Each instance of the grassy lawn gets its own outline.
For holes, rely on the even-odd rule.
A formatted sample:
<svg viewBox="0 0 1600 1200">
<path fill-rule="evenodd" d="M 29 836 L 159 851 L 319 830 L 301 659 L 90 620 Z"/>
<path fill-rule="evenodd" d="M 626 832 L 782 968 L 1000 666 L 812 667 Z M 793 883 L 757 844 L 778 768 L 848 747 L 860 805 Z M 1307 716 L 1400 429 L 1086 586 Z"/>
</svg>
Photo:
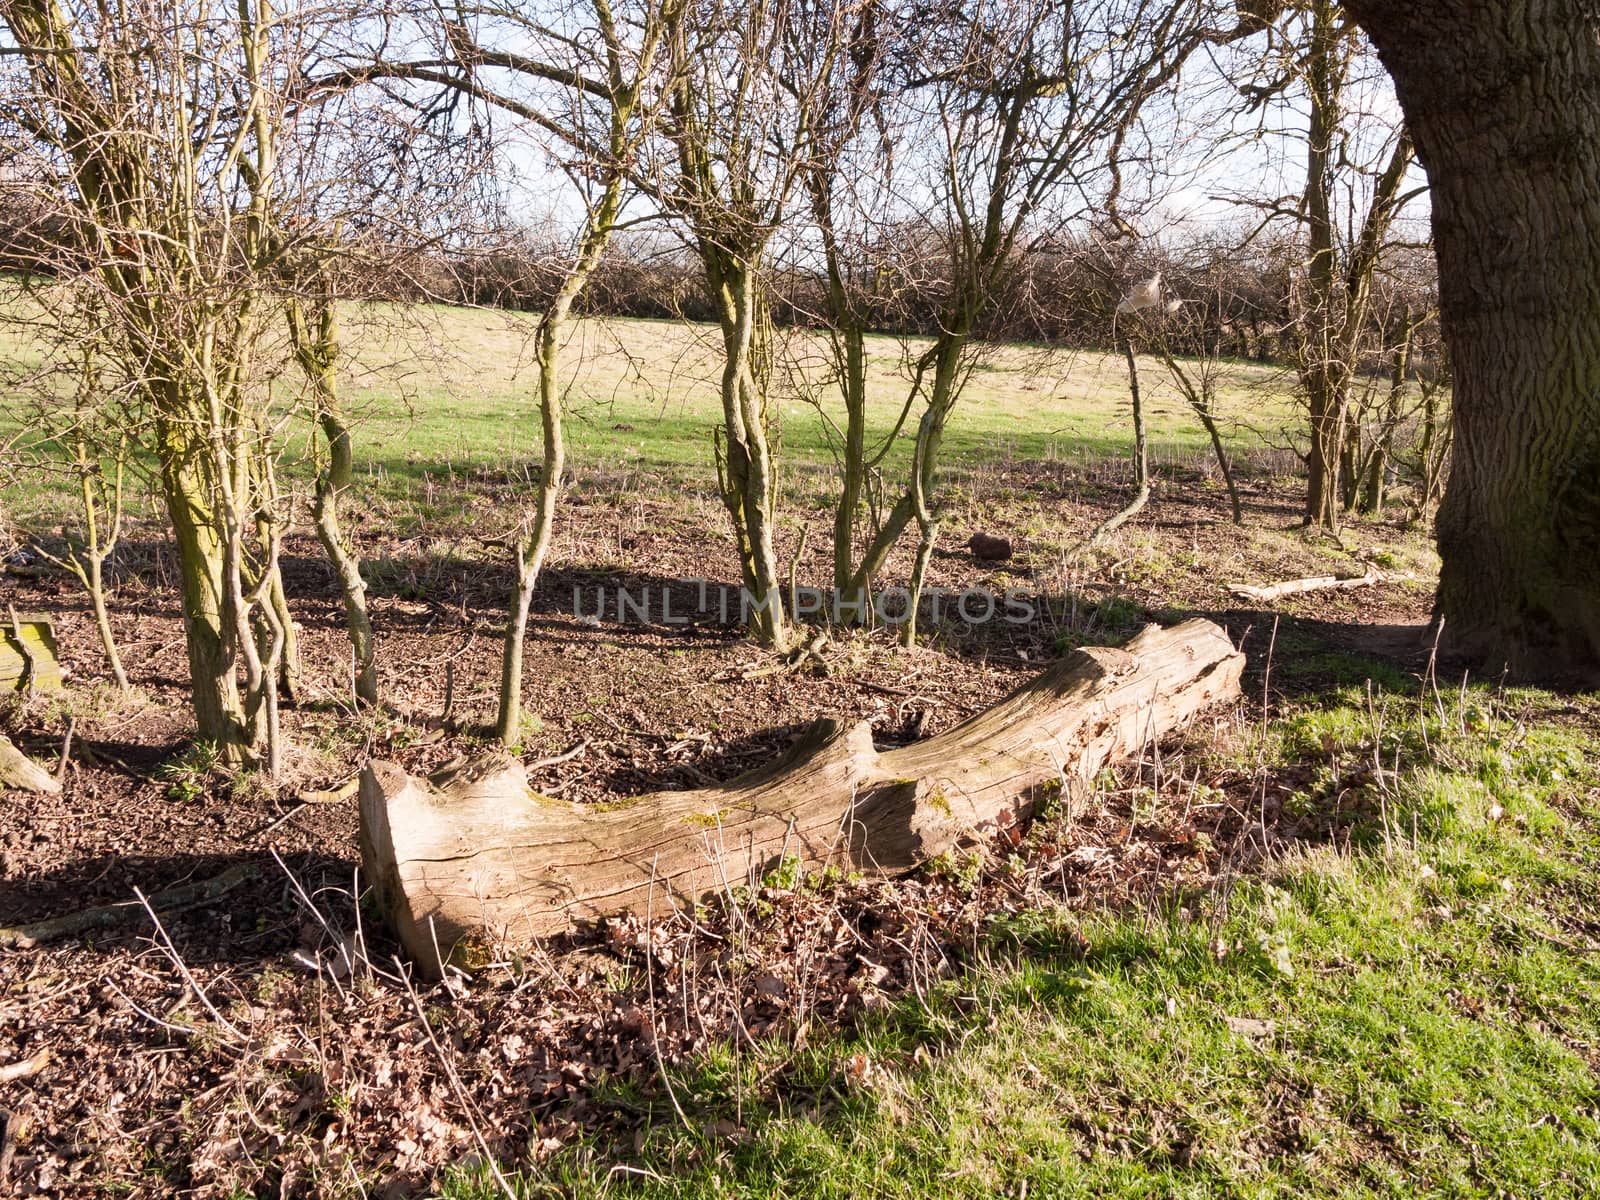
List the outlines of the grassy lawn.
<svg viewBox="0 0 1600 1200">
<path fill-rule="evenodd" d="M 367 443 L 384 447 L 374 459 L 393 471 L 408 462 L 499 464 L 537 452 L 538 430 L 531 392 L 533 318 L 523 315 L 441 307 L 422 311 L 419 324 L 364 340 L 350 394 L 367 421 Z M 574 451 L 581 464 L 640 461 L 649 466 L 710 466 L 710 431 L 721 415 L 718 393 L 720 343 L 715 328 L 660 321 L 599 320 L 577 323 L 567 347 Z M 956 461 L 1003 452 L 1012 457 L 1120 453 L 1132 442 L 1126 373 L 1121 357 L 1016 346 L 997 347 L 975 371 L 946 443 Z M 1237 445 L 1254 439 L 1237 421 L 1286 418 L 1283 373 L 1275 368 L 1240 363 L 1229 368 L 1219 400 Z M 1172 452 L 1209 449 L 1203 430 L 1171 386 L 1156 359 L 1141 359 L 1152 441 Z M 780 376 L 778 417 L 785 450 L 803 464 L 828 460 L 822 422 L 793 379 Z M 880 437 L 891 429 L 904 398 L 903 346 L 893 338 L 876 337 L 868 348 L 875 393 L 871 431 Z M 821 342 L 800 332 L 788 340 L 799 380 L 822 380 Z M 828 394 L 822 407 L 831 419 L 842 419 L 842 407 Z"/>
<path fill-rule="evenodd" d="M 1298 782 L 1287 808 L 1332 837 L 1276 843 L 1264 860 L 1193 891 L 1174 886 L 1152 901 L 1073 909 L 1036 900 L 1013 915 L 986 915 L 965 969 L 852 1031 L 766 1041 L 741 1055 L 722 1048 L 668 1073 L 672 1088 L 599 1090 L 627 1135 L 576 1138 L 535 1166 L 507 1165 L 519 1194 L 744 1197 L 1594 1195 L 1600 1188 L 1600 963 L 1593 951 L 1600 833 L 1595 743 L 1551 719 L 1574 710 L 1536 692 L 1376 699 L 1352 688 L 1294 709 L 1230 747 L 1198 751 L 1199 774 L 1258 766 L 1264 789 L 1285 778 Z M 448 1180 L 443 1194 L 461 1200 L 500 1194 L 483 1166 L 466 1166 Z M 1206 789 L 1175 789 L 1150 801 L 1165 808 L 1217 801 Z M 1060 819 L 1035 826 L 1030 846 L 1062 839 Z M 1591 728 L 1597 705 L 1580 702 Z"/>
<path fill-rule="evenodd" d="M 540 441 L 531 343 L 535 322 L 529 315 L 439 306 L 403 309 L 379 305 L 349 309 L 342 331 L 350 355 L 343 378 L 344 399 L 354 418 L 357 466 L 386 494 L 520 478 L 539 458 Z M 712 429 L 720 422 L 718 336 L 713 327 L 640 320 L 589 320 L 575 323 L 568 346 L 569 467 L 578 479 L 595 472 L 642 471 L 708 484 L 713 478 Z M 1125 366 L 1120 356 L 999 345 L 979 364 L 948 430 L 945 462 L 958 471 L 993 460 L 1078 460 L 1127 455 L 1133 439 Z M 825 378 L 820 343 L 809 334 L 793 334 L 789 340 L 793 369 L 780 373 L 776 425 L 791 476 L 831 462 L 823 419 L 802 394 Z M 1219 410 L 1234 453 L 1262 448 L 1261 432 L 1275 432 L 1292 413 L 1281 369 L 1233 363 L 1219 392 Z M 1140 361 L 1154 463 L 1211 452 L 1203 430 L 1153 358 Z M 906 346 L 881 336 L 869 347 L 875 389 L 870 434 L 879 440 L 892 429 L 904 402 Z M 63 491 L 33 472 L 0 481 L 18 518 L 67 511 Z M 0 446 L 18 435 L 24 448 L 31 439 L 30 401 L 19 392 L 0 414 Z M 0 330 L 0 357 L 19 369 L 38 367 L 41 348 L 21 340 Z M 310 426 L 292 419 L 283 430 L 290 463 L 301 461 L 310 447 Z M 909 460 L 911 439 L 905 435 L 884 466 L 890 473 Z M 818 401 L 830 420 L 843 419 L 836 396 L 824 390 Z M 293 372 L 284 373 L 277 391 L 292 387 Z"/>
<path fill-rule="evenodd" d="M 369 422 L 368 442 L 386 447 L 376 460 L 392 471 L 417 463 L 499 464 L 538 452 L 537 416 L 531 400 L 531 317 L 438 307 L 423 314 L 424 340 L 415 330 L 374 340 L 352 390 Z M 711 466 L 711 430 L 718 420 L 719 338 L 713 327 L 654 321 L 609 320 L 579 322 L 568 344 L 573 451 L 578 465 Z M 1002 345 L 976 369 L 946 442 L 951 461 L 959 463 L 996 455 L 1038 457 L 1124 453 L 1132 440 L 1125 368 L 1116 356 Z M 824 377 L 820 342 L 800 332 L 789 339 L 795 374 L 780 376 L 778 422 L 785 451 L 798 464 L 823 464 L 830 457 L 819 412 L 800 393 Z M 1281 371 L 1242 363 L 1230 368 L 1220 399 L 1236 447 L 1256 442 L 1239 421 L 1287 416 Z M 1204 432 L 1151 358 L 1140 361 L 1156 454 L 1208 450 Z M 891 337 L 872 338 L 869 350 L 875 394 L 871 432 L 880 438 L 892 428 L 904 399 L 906 347 Z M 447 354 L 403 377 L 395 373 L 425 343 L 449 348 Z M 836 396 L 824 393 L 821 407 L 831 420 L 843 419 Z"/>
</svg>

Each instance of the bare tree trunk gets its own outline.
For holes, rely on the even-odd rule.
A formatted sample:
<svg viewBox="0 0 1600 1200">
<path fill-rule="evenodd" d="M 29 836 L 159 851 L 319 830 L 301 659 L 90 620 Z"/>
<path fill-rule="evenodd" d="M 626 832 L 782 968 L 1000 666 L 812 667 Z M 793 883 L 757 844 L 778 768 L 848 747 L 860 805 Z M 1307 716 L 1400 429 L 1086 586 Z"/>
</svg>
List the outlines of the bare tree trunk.
<svg viewBox="0 0 1600 1200">
<path fill-rule="evenodd" d="M 1230 460 L 1215 416 L 1213 376 L 1210 363 L 1201 367 L 1198 380 L 1173 353 L 1170 343 L 1163 341 L 1159 352 L 1171 376 L 1208 435 L 1229 497 L 1233 523 L 1242 526 L 1242 507 Z"/>
<path fill-rule="evenodd" d="M 1339 503 L 1344 513 L 1348 514 L 1354 511 L 1358 500 L 1365 433 L 1358 419 L 1352 420 L 1348 409 L 1339 456 Z"/>
<path fill-rule="evenodd" d="M 85 566 L 87 581 L 86 586 L 90 596 L 96 627 L 107 660 L 107 664 L 118 689 L 125 692 L 129 690 L 130 685 L 111 626 L 106 598 L 103 574 L 104 555 L 91 545 Z"/>
<path fill-rule="evenodd" d="M 522 732 L 521 698 L 526 630 L 534 593 L 552 537 L 555 514 L 563 482 L 565 457 L 564 424 L 558 376 L 559 362 L 558 331 L 564 320 L 576 288 L 547 312 L 538 330 L 539 396 L 542 437 L 541 485 L 533 525 L 527 536 L 518 536 L 514 544 L 516 578 L 503 645 L 501 682 L 495 734 L 507 747 L 521 744 Z"/>
<path fill-rule="evenodd" d="M 1135 436 L 1134 459 L 1136 494 L 1126 506 L 1098 526 L 1084 539 L 1068 551 L 1068 557 L 1074 557 L 1097 545 L 1144 508 L 1150 499 L 1151 491 L 1148 463 L 1148 446 L 1135 351 L 1130 338 L 1124 341 L 1124 352 L 1128 367 L 1130 392 Z"/>
<path fill-rule="evenodd" d="M 1440 401 L 1443 390 L 1447 385 L 1443 379 L 1424 383 L 1424 395 L 1421 431 L 1418 448 L 1419 491 L 1415 517 L 1419 518 L 1439 501 L 1445 482 L 1446 467 L 1450 457 L 1451 431 L 1449 414 L 1440 412 Z"/>
<path fill-rule="evenodd" d="M 1310 100 L 1305 198 L 1307 244 L 1307 300 L 1296 329 L 1299 366 L 1309 412 L 1310 443 L 1306 461 L 1308 476 L 1304 523 L 1338 533 L 1342 521 L 1338 495 L 1338 476 L 1344 441 L 1347 395 L 1341 354 L 1335 346 L 1345 333 L 1337 326 L 1336 303 L 1338 268 L 1332 210 L 1336 147 L 1342 119 L 1340 106 L 1344 77 L 1336 15 L 1329 0 L 1320 0 L 1312 6 L 1313 16 L 1304 72 Z"/>
<path fill-rule="evenodd" d="M 724 365 L 721 390 L 724 417 L 718 444 L 718 477 L 720 494 L 733 522 L 745 591 L 750 599 L 744 619 L 762 644 L 778 650 L 787 649 L 789 633 L 774 539 L 777 494 L 776 463 L 769 437 L 767 320 L 755 263 L 702 240 L 702 253 L 710 286 L 718 301 L 724 344 Z"/>
<path fill-rule="evenodd" d="M 290 298 L 286 304 L 292 349 L 313 390 L 315 413 L 327 444 L 328 462 L 316 480 L 312 511 L 314 528 L 337 579 L 354 660 L 353 688 L 357 702 L 375 706 L 379 698 L 375 641 L 366 602 L 366 586 L 357 553 L 342 529 L 339 512 L 341 500 L 354 480 L 352 438 L 341 409 L 338 392 L 338 362 L 340 354 L 335 297 L 327 295 L 321 298 L 314 331 L 297 300 Z"/>
<path fill-rule="evenodd" d="M 620 92 L 611 99 L 617 107 L 612 124 L 611 167 L 598 204 L 592 209 L 579 243 L 578 253 L 541 320 L 538 333 L 539 399 L 542 434 L 542 464 L 540 492 L 532 529 L 514 545 L 517 580 L 510 607 L 504 644 L 496 736 L 508 747 L 521 742 L 521 700 L 524 642 L 533 596 L 552 537 L 555 514 L 565 476 L 564 412 L 560 381 L 560 340 L 574 303 L 587 284 L 609 243 L 622 204 L 624 188 L 620 162 L 627 149 L 626 128 L 631 103 Z"/>
<path fill-rule="evenodd" d="M 935 434 L 935 411 L 930 408 L 924 415 L 919 425 L 915 454 L 910 473 L 910 496 L 920 535 L 909 583 L 909 611 L 900 635 L 902 644 L 909 647 L 916 643 L 918 613 L 926 575 L 939 530 L 939 520 L 932 507 L 928 495 L 933 474 L 929 445 Z"/>
<path fill-rule="evenodd" d="M 84 519 L 84 540 L 80 549 L 68 548 L 66 560 L 52 558 L 77 576 L 89 596 L 97 630 L 107 662 L 118 690 L 127 692 L 130 685 L 110 622 L 104 579 L 104 563 L 114 551 L 120 537 L 124 499 L 124 475 L 129 443 L 125 431 L 119 431 L 113 439 L 111 480 L 106 482 L 99 449 L 91 446 L 86 425 L 91 418 L 80 403 L 77 415 L 80 423 L 73 439 L 74 457 L 79 476 L 79 500 Z M 101 517 L 102 498 L 110 509 Z M 84 382 L 99 384 L 97 376 Z M 102 490 L 97 497 L 97 480 Z"/>
<path fill-rule="evenodd" d="M 1430 182 L 1444 324 L 1455 378 L 1453 465 L 1437 524 L 1442 566 L 1437 607 L 1445 644 L 1496 669 L 1532 676 L 1582 670 L 1600 674 L 1600 385 L 1600 249 L 1593 232 L 1600 224 L 1600 49 L 1593 6 L 1573 0 L 1351 1 L 1392 74 Z"/>
<path fill-rule="evenodd" d="M 329 449 L 329 465 L 317 481 L 313 510 L 314 527 L 337 578 L 354 660 L 353 689 L 358 702 L 375 706 L 380 699 L 375 638 L 367 606 L 365 581 L 361 571 L 359 556 L 345 534 L 339 516 L 340 499 L 354 481 L 351 435 L 335 402 L 328 404 L 318 414 Z"/>
<path fill-rule="evenodd" d="M 862 504 L 868 469 L 866 458 L 866 411 L 867 395 L 864 326 L 846 316 L 836 316 L 841 326 L 835 333 L 843 348 L 844 371 L 839 384 L 847 412 L 839 473 L 840 493 L 836 504 L 833 539 L 834 587 L 842 600 L 864 607 L 865 593 L 852 591 L 857 520 Z M 843 311 L 846 303 L 841 293 L 834 301 L 835 312 Z"/>
<path fill-rule="evenodd" d="M 175 536 L 192 697 L 199 739 L 215 743 L 227 757 L 237 756 L 249 745 L 235 673 L 236 633 L 224 620 L 224 558 L 217 517 L 211 510 L 212 489 L 203 476 L 202 452 L 181 428 L 165 420 L 158 422 L 157 435 L 161 449 L 163 494 Z"/>
<path fill-rule="evenodd" d="M 945 428 L 961 392 L 968 365 L 962 360 L 970 337 L 962 328 L 971 324 L 970 316 L 949 322 L 960 327 L 943 331 L 918 363 L 911 390 L 911 400 L 921 393 L 924 379 L 931 371 L 925 410 L 919 422 L 915 453 L 905 489 L 866 548 L 851 578 L 851 594 L 866 595 L 900 537 L 913 521 L 917 521 L 926 542 L 927 526 L 919 517 L 929 511 L 937 484 L 937 463 Z M 882 446 L 885 454 L 899 428 L 899 424 Z"/>
<path fill-rule="evenodd" d="M 1401 420 L 1405 387 L 1410 367 L 1414 327 L 1408 324 L 1408 331 L 1402 342 L 1394 350 L 1389 394 L 1374 446 L 1365 468 L 1360 506 L 1362 512 L 1375 515 L 1381 513 L 1386 499 L 1390 465 L 1393 460 L 1395 439 Z"/>
<path fill-rule="evenodd" d="M 1199 413 L 1200 420 L 1210 439 L 1229 499 L 1233 524 L 1243 526 L 1241 502 L 1230 459 L 1223 443 L 1219 428 L 1215 419 L 1208 409 Z"/>
<path fill-rule="evenodd" d="M 291 704 L 298 703 L 300 694 L 301 662 L 298 638 L 283 581 L 280 561 L 273 570 L 265 600 L 272 610 L 272 624 L 283 641 L 275 670 L 276 685 L 280 695 L 287 698 Z M 260 536 L 265 539 L 276 535 L 264 530 Z"/>
</svg>

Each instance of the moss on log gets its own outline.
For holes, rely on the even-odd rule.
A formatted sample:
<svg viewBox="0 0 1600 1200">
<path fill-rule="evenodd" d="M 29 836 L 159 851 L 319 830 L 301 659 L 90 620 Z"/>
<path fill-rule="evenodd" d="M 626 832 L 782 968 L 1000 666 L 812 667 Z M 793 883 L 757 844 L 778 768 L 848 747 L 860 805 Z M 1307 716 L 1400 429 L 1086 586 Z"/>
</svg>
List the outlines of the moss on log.
<svg viewBox="0 0 1600 1200">
<path fill-rule="evenodd" d="M 48 619 L 37 617 L 18 617 L 15 622 L 8 616 L 0 614 L 0 692 L 24 689 L 30 686 L 37 691 L 59 691 L 62 686 L 62 677 L 53 625 Z"/>
</svg>

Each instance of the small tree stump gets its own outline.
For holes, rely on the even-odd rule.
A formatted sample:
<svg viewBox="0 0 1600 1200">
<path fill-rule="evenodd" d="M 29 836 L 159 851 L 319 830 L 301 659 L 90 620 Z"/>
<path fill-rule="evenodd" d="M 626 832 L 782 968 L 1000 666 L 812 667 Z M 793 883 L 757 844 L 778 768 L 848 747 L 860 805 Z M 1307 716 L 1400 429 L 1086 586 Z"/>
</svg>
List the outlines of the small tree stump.
<svg viewBox="0 0 1600 1200">
<path fill-rule="evenodd" d="M 818 721 L 789 752 L 767 767 L 717 787 L 651 794 L 613 805 L 578 805 L 532 793 L 520 762 L 491 758 L 444 781 L 412 778 L 393 763 L 372 762 L 363 773 L 359 796 L 364 870 L 393 929 L 425 970 L 439 972 L 442 959 L 467 965 L 617 912 L 663 911 L 762 876 L 790 858 L 808 873 L 835 866 L 877 877 L 903 873 L 940 854 L 1025 819 L 1042 795 L 1088 782 L 1108 763 L 1130 755 L 1211 705 L 1237 698 L 1244 659 L 1218 625 L 1196 619 L 1168 631 L 1151 625 L 1125 647 L 1078 649 L 999 703 L 938 737 L 880 753 L 865 722 Z"/>
</svg>

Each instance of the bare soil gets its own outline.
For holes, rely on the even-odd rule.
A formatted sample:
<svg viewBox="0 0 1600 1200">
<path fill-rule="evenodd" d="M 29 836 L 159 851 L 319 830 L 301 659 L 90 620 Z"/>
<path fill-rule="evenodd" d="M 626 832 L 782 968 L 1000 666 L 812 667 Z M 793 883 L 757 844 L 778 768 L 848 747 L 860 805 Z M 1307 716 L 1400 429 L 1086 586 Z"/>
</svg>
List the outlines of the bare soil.
<svg viewBox="0 0 1600 1200">
<path fill-rule="evenodd" d="M 420 774 L 481 748 L 498 670 L 498 621 L 510 576 L 472 529 L 431 528 L 411 538 L 365 529 L 387 709 L 358 714 L 346 702 L 349 661 L 333 579 L 309 535 L 292 538 L 286 571 L 302 640 L 303 694 L 286 719 L 295 752 L 280 784 L 183 765 L 188 734 L 182 632 L 166 549 L 153 540 L 131 543 L 116 565 L 116 625 L 136 695 L 111 691 L 82 594 L 67 577 L 24 570 L 0 581 L 3 603 L 53 617 L 70 679 L 67 697 L 18 698 L 4 720 L 19 746 L 54 764 L 70 715 L 76 730 L 60 797 L 6 793 L 0 803 L 0 926 L 16 926 L 243 870 L 244 881 L 219 899 L 168 914 L 158 929 L 147 915 L 36 947 L 0 951 L 0 1068 L 49 1051 L 41 1071 L 0 1086 L 10 1146 L 9 1185 L 18 1195 L 423 1195 L 441 1168 L 471 1154 L 537 1158 L 585 1127 L 626 1128 L 644 1117 L 602 1082 L 629 1081 L 651 1112 L 670 1112 L 657 1069 L 715 1043 L 840 1023 L 960 967 L 989 922 L 1031 904 L 1117 904 L 1162 889 L 1203 887 L 1210 874 L 1259 850 L 1247 825 L 1273 823 L 1273 836 L 1323 836 L 1243 805 L 1260 779 L 1207 766 L 1265 696 L 1342 684 L 1369 659 L 1402 682 L 1425 665 L 1429 582 L 1296 597 L 1269 611 L 1239 606 L 1222 585 L 1362 570 L 1362 553 L 1427 561 L 1423 534 L 1386 521 L 1357 525 L 1342 551 L 1296 532 L 1293 486 L 1247 479 L 1247 527 L 1227 524 L 1225 495 L 1193 475 L 1162 479 L 1150 508 L 1083 566 L 1064 565 L 1059 552 L 1122 501 L 1056 465 L 995 469 L 962 493 L 943 540 L 956 547 L 978 528 L 1013 538 L 1019 554 L 1006 564 L 977 563 L 961 548 L 939 553 L 932 582 L 945 587 L 1030 588 L 1054 609 L 1028 625 L 927 623 L 928 645 L 903 651 L 886 631 L 838 633 L 798 670 L 753 645 L 700 606 L 697 579 L 735 580 L 720 510 L 710 498 L 599 480 L 574 495 L 538 597 L 527 654 L 525 755 L 535 788 L 584 802 L 729 778 L 768 760 L 820 715 L 869 720 L 884 744 L 928 737 L 994 701 L 1065 646 L 1126 638 L 1145 620 L 1210 615 L 1251 654 L 1250 703 L 1123 772 L 1129 790 L 1190 759 L 1209 785 L 1241 801 L 1145 824 L 1116 786 L 1066 822 L 1007 843 L 1021 858 L 968 876 L 945 869 L 884 886 L 763 887 L 723 898 L 695 921 L 615 922 L 468 979 L 421 991 L 361 904 L 354 801 L 302 803 L 300 792 L 334 787 L 376 755 Z M 682 625 L 614 621 L 616 588 L 670 595 Z M 826 512 L 811 510 L 812 538 L 797 568 L 801 582 L 826 582 Z M 509 526 L 509 497 L 488 495 L 478 521 Z M 587 613 L 604 587 L 609 609 L 598 625 L 573 615 L 575 587 Z"/>
</svg>

